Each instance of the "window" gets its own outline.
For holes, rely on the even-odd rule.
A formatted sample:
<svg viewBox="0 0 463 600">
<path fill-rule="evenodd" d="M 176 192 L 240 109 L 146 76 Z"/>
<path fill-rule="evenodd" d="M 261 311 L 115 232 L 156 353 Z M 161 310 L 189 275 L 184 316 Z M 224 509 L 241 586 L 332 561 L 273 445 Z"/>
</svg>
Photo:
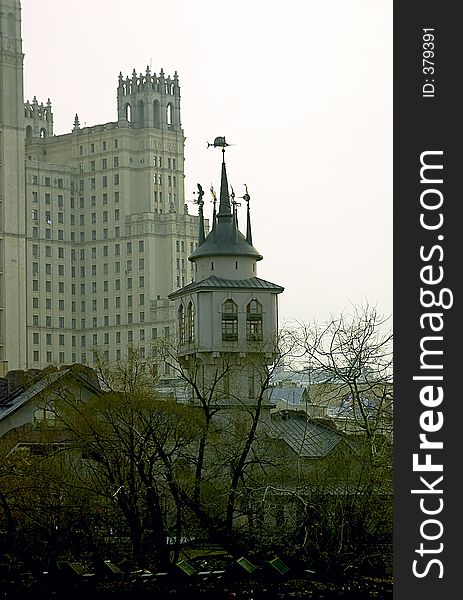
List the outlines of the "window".
<svg viewBox="0 0 463 600">
<path fill-rule="evenodd" d="M 114 168 L 118 168 L 119 166 L 119 159 L 117 156 L 113 158 L 113 166 Z"/>
<path fill-rule="evenodd" d="M 139 268 L 140 269 L 144 269 L 144 258 L 139 258 L 138 264 Z"/>
<path fill-rule="evenodd" d="M 226 300 L 222 306 L 222 339 L 226 341 L 238 341 L 238 315 L 237 306 L 234 301 L 229 299 L 230 300 Z"/>
<path fill-rule="evenodd" d="M 194 340 L 195 335 L 194 314 L 194 306 L 192 302 L 190 301 L 188 306 L 187 313 L 187 323 L 188 329 L 187 336 L 188 342 L 193 342 Z"/>
<path fill-rule="evenodd" d="M 129 241 L 127 243 L 127 253 L 132 253 L 132 243 L 133 242 Z"/>
<path fill-rule="evenodd" d="M 139 287 L 142 288 L 144 287 L 144 276 L 139 276 Z"/>
<path fill-rule="evenodd" d="M 102 218 L 103 222 L 107 222 L 108 220 L 108 211 L 103 211 L 103 213 Z"/>
<path fill-rule="evenodd" d="M 114 245 L 114 254 L 117 256 L 121 255 L 120 254 L 120 244 L 118 243 Z"/>
<path fill-rule="evenodd" d="M 58 285 L 58 289 L 59 293 L 64 293 L 65 289 L 65 285 L 64 282 L 59 282 Z"/>
<path fill-rule="evenodd" d="M 58 230 L 58 240 L 64 240 L 64 230 Z"/>
<path fill-rule="evenodd" d="M 105 245 L 103 247 L 103 256 L 106 257 L 108 256 L 108 247 L 109 246 Z"/>
<path fill-rule="evenodd" d="M 262 306 L 257 300 L 253 299 L 246 307 L 246 315 L 247 341 L 258 341 L 262 340 Z"/>
<path fill-rule="evenodd" d="M 52 282 L 49 280 L 48 279 L 45 283 L 45 289 L 47 293 L 51 293 L 52 286 Z"/>
<path fill-rule="evenodd" d="M 38 309 L 39 307 L 39 298 L 37 297 L 33 297 L 33 307 L 34 309 Z"/>
<path fill-rule="evenodd" d="M 119 185 L 119 174 L 115 174 L 114 177 L 114 185 Z"/>
<path fill-rule="evenodd" d="M 52 250 L 51 246 L 45 246 L 45 256 L 47 257 L 51 257 L 52 255 Z"/>
<path fill-rule="evenodd" d="M 119 203 L 119 191 L 115 191 L 114 194 L 114 201 L 115 203 Z"/>
<path fill-rule="evenodd" d="M 35 344 L 39 344 L 39 333 L 33 333 L 33 343 Z"/>
<path fill-rule="evenodd" d="M 102 160 L 102 169 L 105 170 L 107 169 L 107 160 L 108 159 L 104 158 Z M 105 141 L 104 144 L 105 146 Z"/>
<path fill-rule="evenodd" d="M 103 187 L 107 187 L 107 176 L 105 176 L 107 175 L 103 176 L 102 181 L 102 185 Z"/>
<path fill-rule="evenodd" d="M 65 306 L 64 301 L 63 299 L 59 299 L 58 302 L 59 306 L 58 307 L 60 311 L 64 311 L 65 310 Z"/>
<path fill-rule="evenodd" d="M 179 336 L 179 340 L 181 344 L 185 343 L 185 315 L 184 308 L 183 304 L 180 304 L 178 311 L 178 318 Z"/>
<path fill-rule="evenodd" d="M 143 252 L 144 250 L 144 240 L 140 240 L 138 243 L 138 248 L 139 252 Z"/>
</svg>

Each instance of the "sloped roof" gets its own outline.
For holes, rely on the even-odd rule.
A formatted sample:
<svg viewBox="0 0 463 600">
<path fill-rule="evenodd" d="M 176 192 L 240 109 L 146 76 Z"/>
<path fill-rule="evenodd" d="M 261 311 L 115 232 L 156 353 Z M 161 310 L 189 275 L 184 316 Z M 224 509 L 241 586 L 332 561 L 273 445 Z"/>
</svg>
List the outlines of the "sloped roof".
<svg viewBox="0 0 463 600">
<path fill-rule="evenodd" d="M 269 388 L 268 392 L 268 396 L 270 403 L 275 403 L 280 400 L 286 402 L 290 404 L 298 404 L 303 401 L 304 397 L 305 388 L 300 386 L 277 386 Z"/>
<path fill-rule="evenodd" d="M 239 289 L 254 290 L 258 291 L 263 289 L 276 291 L 274 293 L 280 293 L 284 291 L 283 287 L 278 285 L 256 277 L 238 280 L 230 279 L 225 279 L 214 276 L 209 277 L 197 282 L 190 283 L 179 290 L 173 291 L 168 297 L 171 299 L 175 299 L 179 295 L 183 295 L 187 293 L 202 290 L 210 290 L 223 288 L 228 289 L 234 288 Z"/>
<path fill-rule="evenodd" d="M 30 382 L 26 386 L 18 388 L 9 394 L 0 401 L 0 421 L 4 419 L 26 404 L 30 400 L 41 393 L 57 381 L 70 375 L 81 382 L 85 386 L 94 389 L 94 391 L 98 391 L 94 385 L 79 372 L 80 365 L 76 364 L 59 371 L 45 373 L 41 372 Z"/>
<path fill-rule="evenodd" d="M 347 438 L 343 433 L 330 428 L 314 420 L 309 419 L 303 415 L 276 414 L 278 415 L 272 415 L 267 433 L 270 438 L 284 440 L 296 454 L 302 457 L 313 458 L 322 458 L 326 456 L 342 441 Z"/>
</svg>

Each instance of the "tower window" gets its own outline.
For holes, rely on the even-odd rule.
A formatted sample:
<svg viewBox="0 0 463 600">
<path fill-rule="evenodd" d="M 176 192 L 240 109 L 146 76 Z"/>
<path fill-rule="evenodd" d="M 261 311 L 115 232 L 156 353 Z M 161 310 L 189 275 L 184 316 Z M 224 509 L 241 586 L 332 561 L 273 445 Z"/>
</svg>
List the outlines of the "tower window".
<svg viewBox="0 0 463 600">
<path fill-rule="evenodd" d="M 193 342 L 195 337 L 195 333 L 194 312 L 194 306 L 192 302 L 190 300 L 188 307 L 187 313 L 188 327 L 188 342 Z"/>
<path fill-rule="evenodd" d="M 257 300 L 253 299 L 249 303 L 246 308 L 247 341 L 258 341 L 262 340 L 262 306 Z"/>
<path fill-rule="evenodd" d="M 238 341 L 238 313 L 237 306 L 233 300 L 226 300 L 222 306 L 222 339 L 226 341 Z"/>
<path fill-rule="evenodd" d="M 183 304 L 180 304 L 178 311 L 178 315 L 179 335 L 179 340 L 180 344 L 184 344 L 185 342 L 185 317 Z"/>
</svg>

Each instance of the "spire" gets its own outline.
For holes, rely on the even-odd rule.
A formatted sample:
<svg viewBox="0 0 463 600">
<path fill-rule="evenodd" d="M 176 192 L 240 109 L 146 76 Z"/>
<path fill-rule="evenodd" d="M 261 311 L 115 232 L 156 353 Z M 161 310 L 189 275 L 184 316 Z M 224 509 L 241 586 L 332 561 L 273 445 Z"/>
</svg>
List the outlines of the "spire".
<svg viewBox="0 0 463 600">
<path fill-rule="evenodd" d="M 198 245 L 201 245 L 205 240 L 204 216 L 203 211 L 203 207 L 204 203 L 203 199 L 204 192 L 202 187 L 198 182 L 197 186 L 198 190 L 198 198 L 197 202 L 199 206 L 199 230 Z"/>
<path fill-rule="evenodd" d="M 249 244 L 252 245 L 252 233 L 251 229 L 250 208 L 250 197 L 248 193 L 247 185 L 245 183 L 246 192 L 243 198 L 246 201 L 247 205 L 247 220 L 246 239 Z"/>
<path fill-rule="evenodd" d="M 226 169 L 224 158 L 225 151 L 223 148 L 223 157 L 221 177 L 220 199 L 219 208 L 219 216 L 232 214 L 231 209 L 230 200 L 228 190 L 228 185 Z"/>
<path fill-rule="evenodd" d="M 214 230 L 216 224 L 217 214 L 216 208 L 217 198 L 216 193 L 212 185 L 212 183 L 210 189 L 213 199 L 213 210 L 212 225 L 211 230 Z"/>
</svg>

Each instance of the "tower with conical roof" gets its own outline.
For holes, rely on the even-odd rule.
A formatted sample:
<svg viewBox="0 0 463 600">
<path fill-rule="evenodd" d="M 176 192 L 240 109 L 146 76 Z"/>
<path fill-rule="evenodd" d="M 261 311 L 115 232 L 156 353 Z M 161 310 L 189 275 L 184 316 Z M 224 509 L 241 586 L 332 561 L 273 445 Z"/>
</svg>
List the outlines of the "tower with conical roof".
<svg viewBox="0 0 463 600">
<path fill-rule="evenodd" d="M 238 230 L 235 201 L 231 202 L 225 161 L 225 152 L 223 147 L 219 208 L 213 219 L 210 233 L 205 237 L 203 225 L 203 201 L 199 202 L 200 228 L 197 247 L 188 259 L 195 264 L 195 281 L 170 294 L 169 298 L 176 301 L 178 344 L 177 358 L 208 395 L 212 394 L 217 402 L 223 405 L 249 404 L 256 401 L 268 372 L 268 366 L 275 361 L 278 324 L 278 296 L 285 288 L 257 277 L 257 264 L 263 257 L 252 244 L 251 226 L 248 191 L 243 197 L 247 204 L 247 220 L 246 237 Z"/>
</svg>

